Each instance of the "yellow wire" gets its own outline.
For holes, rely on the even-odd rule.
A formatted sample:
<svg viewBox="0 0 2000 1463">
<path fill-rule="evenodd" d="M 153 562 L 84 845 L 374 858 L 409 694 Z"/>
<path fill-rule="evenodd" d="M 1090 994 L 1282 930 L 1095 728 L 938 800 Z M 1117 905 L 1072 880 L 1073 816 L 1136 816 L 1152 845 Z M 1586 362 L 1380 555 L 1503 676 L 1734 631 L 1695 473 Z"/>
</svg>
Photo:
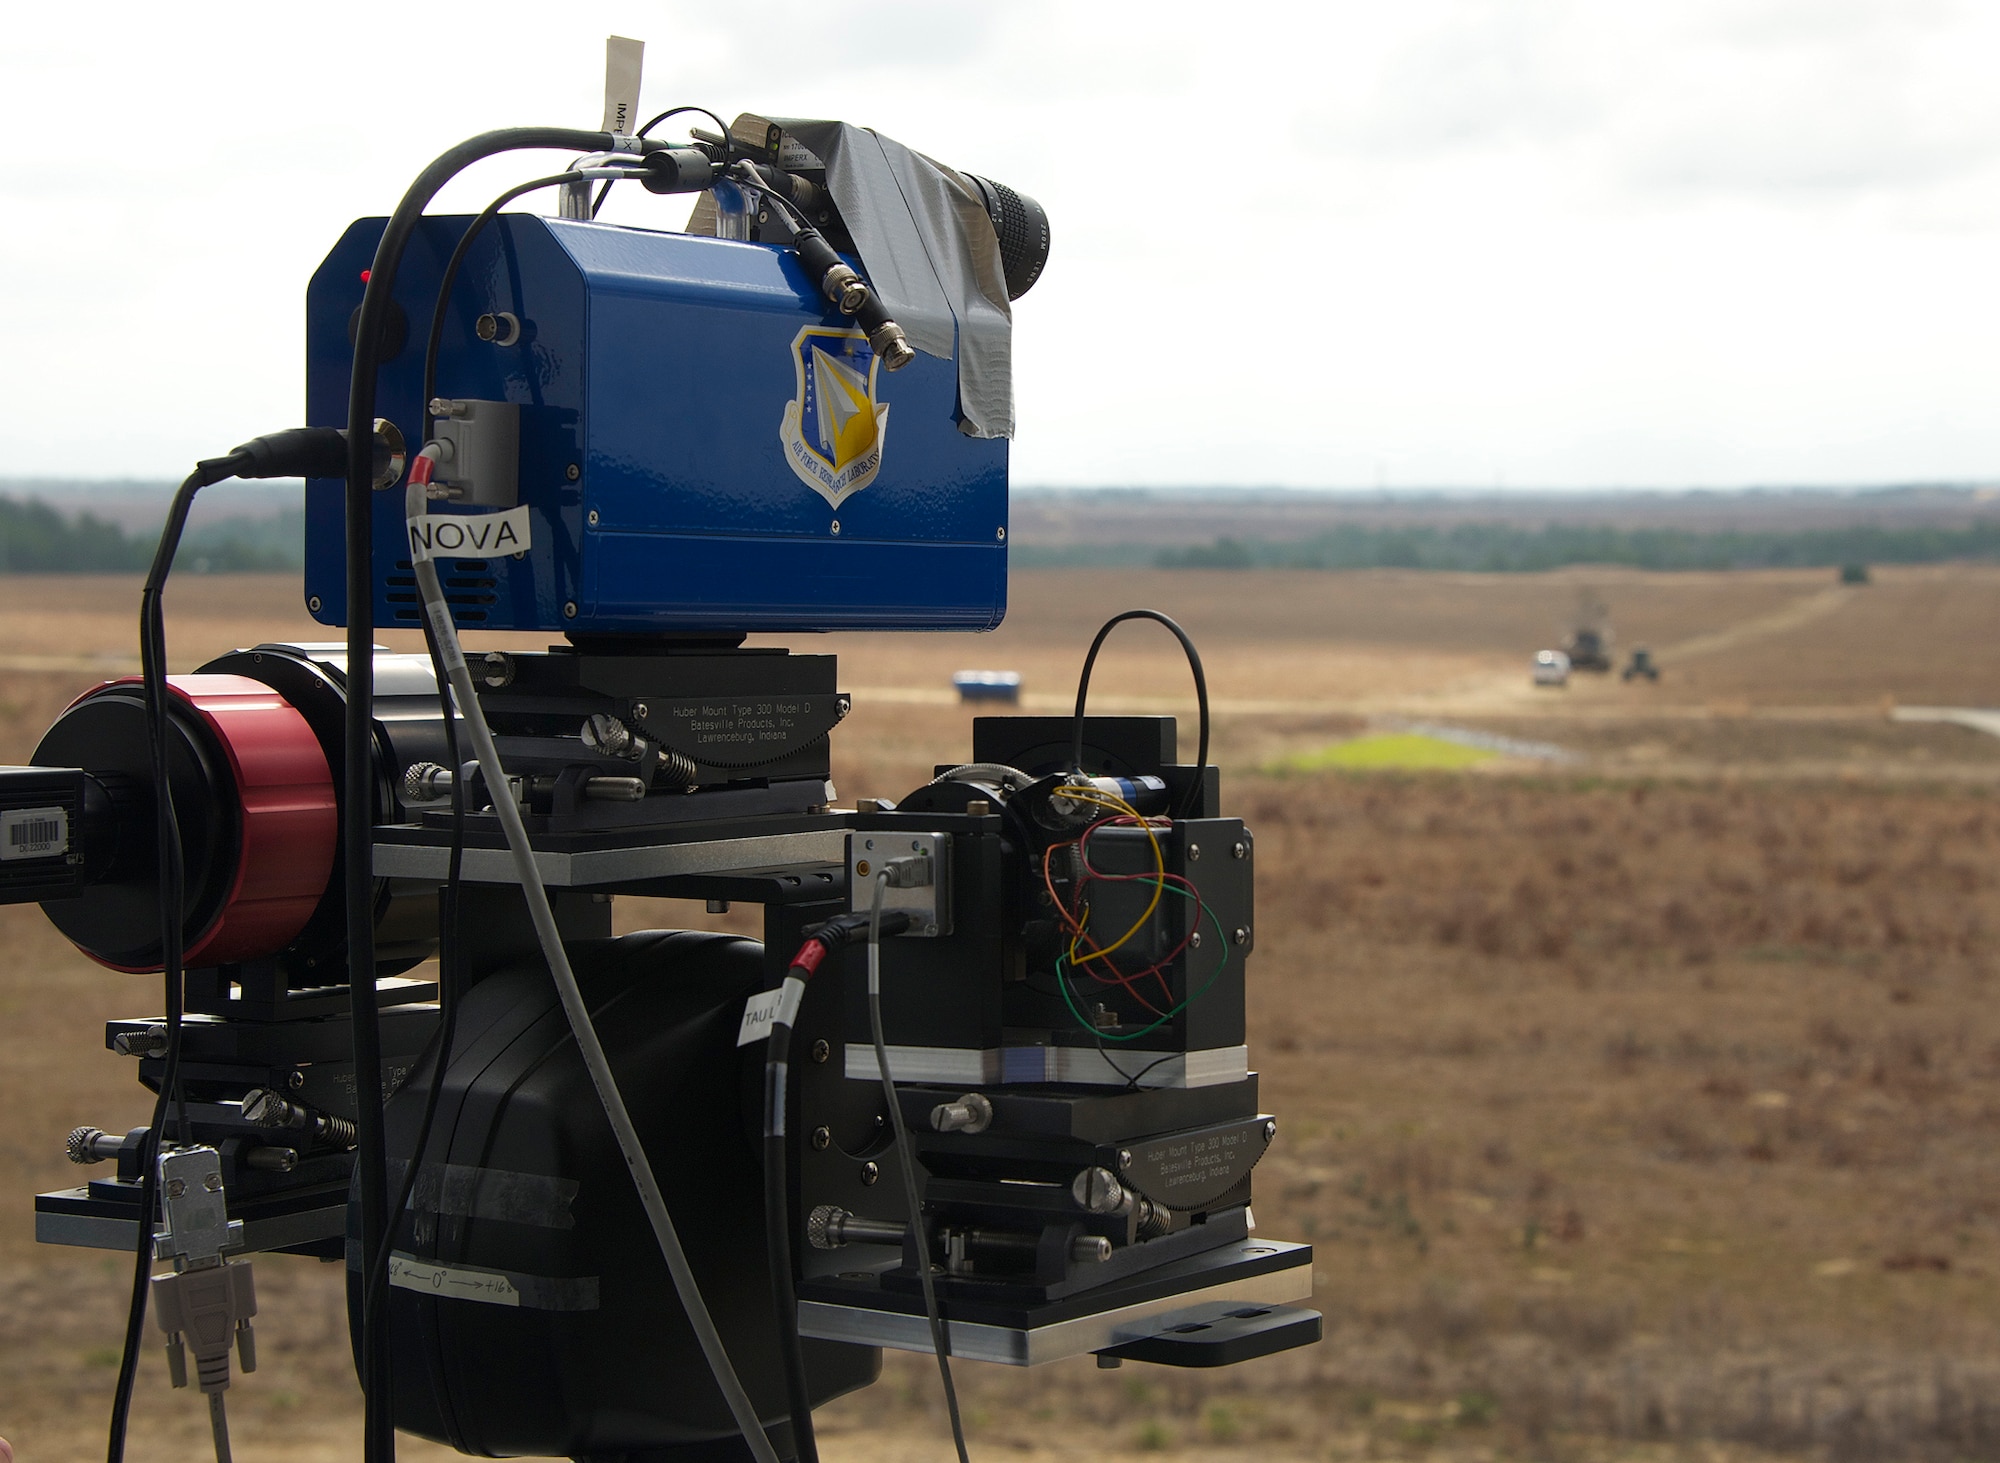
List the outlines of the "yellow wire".
<svg viewBox="0 0 2000 1463">
<path fill-rule="evenodd" d="M 1126 801 L 1096 789 L 1066 788 L 1056 794 L 1068 800 L 1090 806 L 1103 807 L 1133 819 L 1146 835 L 1154 856 L 1158 878 L 1154 883 L 1153 897 L 1132 927 L 1110 945 L 1088 955 L 1078 956 L 1077 949 L 1088 916 L 1086 911 L 1070 943 L 1068 962 L 1074 966 L 1107 957 L 1142 931 L 1159 905 L 1163 893 L 1165 870 L 1164 855 L 1150 822 Z M 1080 860 L 1084 850 L 1079 842 Z"/>
</svg>

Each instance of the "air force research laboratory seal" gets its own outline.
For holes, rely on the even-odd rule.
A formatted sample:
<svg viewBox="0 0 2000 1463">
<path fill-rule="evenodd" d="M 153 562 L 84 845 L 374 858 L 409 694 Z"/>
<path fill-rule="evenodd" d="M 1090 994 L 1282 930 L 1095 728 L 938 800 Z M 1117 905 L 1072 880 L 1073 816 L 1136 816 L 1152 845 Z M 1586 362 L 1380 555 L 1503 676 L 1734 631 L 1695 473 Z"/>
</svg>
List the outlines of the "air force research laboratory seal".
<svg viewBox="0 0 2000 1463">
<path fill-rule="evenodd" d="M 810 326 L 801 329 L 791 345 L 797 384 L 795 396 L 785 407 L 780 432 L 786 458 L 795 473 L 834 508 L 875 481 L 882 462 L 889 406 L 875 400 L 879 362 L 862 331 Z"/>
</svg>

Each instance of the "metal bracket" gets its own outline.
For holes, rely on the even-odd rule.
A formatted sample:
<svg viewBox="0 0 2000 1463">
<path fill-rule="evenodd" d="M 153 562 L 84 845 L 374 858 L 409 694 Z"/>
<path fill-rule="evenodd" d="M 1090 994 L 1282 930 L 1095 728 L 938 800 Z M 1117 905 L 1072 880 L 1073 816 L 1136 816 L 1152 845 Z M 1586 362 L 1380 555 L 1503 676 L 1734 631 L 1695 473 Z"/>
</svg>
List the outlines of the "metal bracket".
<svg viewBox="0 0 2000 1463">
<path fill-rule="evenodd" d="M 882 910 L 906 912 L 912 921 L 905 937 L 935 938 L 952 934 L 951 867 L 951 834 L 876 831 L 852 833 L 848 840 L 849 898 L 855 911 L 870 909 L 878 875 L 889 873 L 889 886 L 883 890 Z"/>
<path fill-rule="evenodd" d="M 1172 1325 L 1151 1335 L 1097 1351 L 1100 1366 L 1129 1360 L 1181 1367 L 1207 1368 L 1226 1366 L 1319 1342 L 1324 1324 L 1320 1312 L 1286 1305 L 1249 1305 L 1239 1302 L 1215 1302 L 1178 1313 Z"/>
</svg>

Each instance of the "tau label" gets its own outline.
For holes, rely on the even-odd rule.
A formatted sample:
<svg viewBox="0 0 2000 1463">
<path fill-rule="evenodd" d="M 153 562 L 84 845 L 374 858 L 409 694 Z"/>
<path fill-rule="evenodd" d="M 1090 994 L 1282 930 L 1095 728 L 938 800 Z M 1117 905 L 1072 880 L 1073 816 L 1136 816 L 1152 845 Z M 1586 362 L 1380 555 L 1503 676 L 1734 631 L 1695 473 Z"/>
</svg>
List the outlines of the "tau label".
<svg viewBox="0 0 2000 1463">
<path fill-rule="evenodd" d="M 752 996 L 747 1000 L 736 1043 L 739 1047 L 767 1037 L 776 1022 L 781 1020 L 789 1025 L 794 1021 L 803 995 L 804 983 L 795 977 L 789 977 L 777 988 Z"/>
</svg>

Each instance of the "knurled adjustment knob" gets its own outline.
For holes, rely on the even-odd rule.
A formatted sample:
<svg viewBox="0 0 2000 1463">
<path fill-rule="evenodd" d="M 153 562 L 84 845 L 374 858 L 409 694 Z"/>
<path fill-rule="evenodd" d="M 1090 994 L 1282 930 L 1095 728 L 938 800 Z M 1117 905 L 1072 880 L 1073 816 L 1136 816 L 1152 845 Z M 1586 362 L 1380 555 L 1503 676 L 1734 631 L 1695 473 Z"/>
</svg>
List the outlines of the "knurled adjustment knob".
<svg viewBox="0 0 2000 1463">
<path fill-rule="evenodd" d="M 70 1132 L 66 1140 L 66 1152 L 71 1162 L 81 1165 L 88 1165 L 114 1156 L 123 1141 L 94 1126 L 80 1125 Z"/>
<path fill-rule="evenodd" d="M 844 1242 L 841 1232 L 843 1224 L 849 1216 L 848 1211 L 833 1205 L 821 1205 L 814 1208 L 808 1216 L 806 1229 L 809 1244 L 813 1249 L 826 1250 L 840 1248 Z"/>
</svg>

